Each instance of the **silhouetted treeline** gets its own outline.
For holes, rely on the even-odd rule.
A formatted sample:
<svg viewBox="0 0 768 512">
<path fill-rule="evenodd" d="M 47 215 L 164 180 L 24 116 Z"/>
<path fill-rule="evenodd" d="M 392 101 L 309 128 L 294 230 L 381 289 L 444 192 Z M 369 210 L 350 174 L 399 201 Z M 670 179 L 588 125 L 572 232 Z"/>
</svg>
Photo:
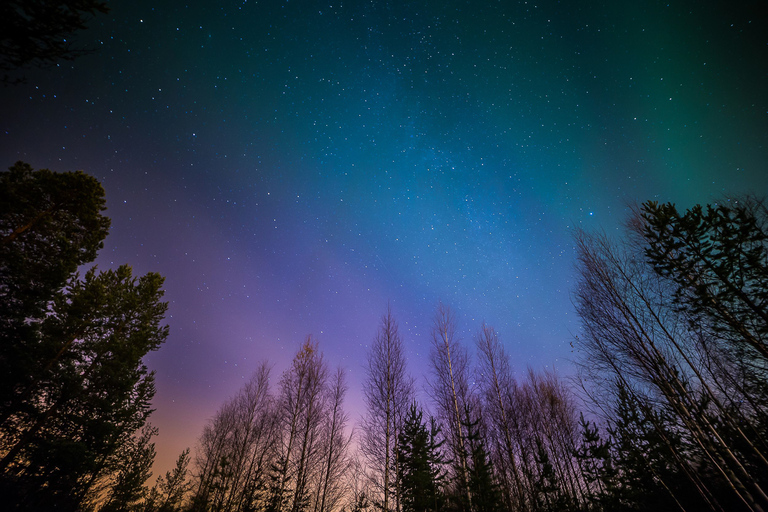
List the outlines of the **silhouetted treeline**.
<svg viewBox="0 0 768 512">
<path fill-rule="evenodd" d="M 579 344 L 585 387 L 607 420 L 609 449 L 598 474 L 599 498 L 613 508 L 652 507 L 723 510 L 768 510 L 768 296 L 767 211 L 762 203 L 750 200 L 733 200 L 680 213 L 672 204 L 645 203 L 633 216 L 626 239 L 616 243 L 603 235 L 577 233 L 580 278 L 574 299 L 584 326 Z"/>
<path fill-rule="evenodd" d="M 520 370 L 491 325 L 481 325 L 472 341 L 458 338 L 453 312 L 443 304 L 437 306 L 430 335 L 429 368 L 420 383 L 410 375 L 395 315 L 389 308 L 372 331 L 363 384 L 365 407 L 359 425 L 352 425 L 344 403 L 347 387 L 343 368 L 330 369 L 317 342 L 308 337 L 279 377 L 265 361 L 236 395 L 225 402 L 205 427 L 194 452 L 182 452 L 174 469 L 149 486 L 156 430 L 147 423 L 155 384 L 140 359 L 164 340 L 161 278 L 153 273 L 135 280 L 127 267 L 78 277 L 74 270 L 94 258 L 108 227 L 101 186 L 83 173 L 56 174 L 19 164 L 0 176 L 0 295 L 2 307 L 0 322 L 0 490 L 9 506 L 24 510 L 350 512 L 637 511 L 658 510 L 768 511 L 768 250 L 765 206 L 755 200 L 735 200 L 680 212 L 671 204 L 644 203 L 632 216 L 623 239 L 577 231 L 578 279 L 573 298 L 583 326 L 575 341 L 578 375 L 567 380 L 550 371 Z M 425 403 L 416 402 L 416 385 L 427 390 Z"/>
<path fill-rule="evenodd" d="M 290 368 L 284 372 L 276 389 L 270 388 L 270 368 L 264 363 L 241 391 L 223 406 L 204 430 L 196 458 L 197 473 L 191 500 L 191 510 L 268 510 L 273 511 L 330 510 L 338 508 L 345 493 L 346 478 L 350 467 L 350 436 L 347 430 L 348 418 L 342 407 L 347 388 L 342 369 L 330 372 L 315 342 L 308 338 L 294 358 Z"/>
<path fill-rule="evenodd" d="M 466 341 L 458 339 L 451 309 L 438 305 L 431 334 L 430 370 L 424 378 L 429 400 L 421 405 L 414 400 L 415 382 L 406 367 L 402 343 L 393 313 L 387 310 L 369 349 L 364 390 L 367 409 L 354 439 L 339 437 L 339 473 L 327 473 L 331 389 L 316 345 L 305 345 L 280 383 L 280 390 L 259 409 L 268 425 L 263 444 L 255 443 L 246 465 L 229 452 L 214 451 L 215 439 L 236 439 L 226 405 L 206 430 L 191 503 L 211 510 L 370 511 L 519 511 L 766 510 L 768 415 L 767 344 L 768 256 L 766 252 L 766 209 L 756 200 L 733 201 L 679 213 L 673 205 L 643 204 L 629 221 L 625 239 L 611 240 L 602 235 L 576 232 L 579 280 L 573 295 L 584 328 L 575 341 L 579 378 L 564 380 L 554 373 L 529 369 L 516 379 L 512 360 L 493 328 L 483 324 L 474 338 L 474 363 Z M 324 500 L 326 482 L 334 483 L 334 501 Z"/>
</svg>

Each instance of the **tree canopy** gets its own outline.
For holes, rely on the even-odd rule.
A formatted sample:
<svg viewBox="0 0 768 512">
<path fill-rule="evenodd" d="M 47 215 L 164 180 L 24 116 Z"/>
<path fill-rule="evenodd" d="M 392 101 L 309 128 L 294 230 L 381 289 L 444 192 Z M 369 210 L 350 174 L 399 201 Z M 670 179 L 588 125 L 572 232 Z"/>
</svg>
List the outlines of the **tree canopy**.
<svg viewBox="0 0 768 512">
<path fill-rule="evenodd" d="M 33 66 L 43 66 L 51 64 L 61 59 L 70 60 L 84 53 L 86 49 L 72 45 L 71 38 L 74 33 L 85 28 L 88 20 L 98 13 L 105 13 L 109 10 L 106 2 L 99 0 L 6 0 L 0 4 L 0 72 L 7 72 Z M 3 80 L 8 81 L 7 73 Z"/>
<path fill-rule="evenodd" d="M 163 278 L 154 272 L 135 278 L 127 265 L 103 272 L 91 267 L 81 278 L 76 269 L 94 259 L 109 228 L 109 219 L 101 214 L 105 208 L 104 192 L 97 180 L 81 172 L 55 173 L 48 170 L 35 171 L 21 161 L 0 175 L 0 350 L 0 492 L 20 509 L 79 509 L 121 481 L 115 474 L 129 446 L 142 440 L 135 437 L 147 421 L 154 392 L 154 378 L 141 359 L 164 342 L 169 330 L 162 321 L 168 304 L 161 301 Z M 133 473 L 147 478 L 146 461 Z M 123 488 L 119 491 L 129 496 L 133 490 Z"/>
</svg>

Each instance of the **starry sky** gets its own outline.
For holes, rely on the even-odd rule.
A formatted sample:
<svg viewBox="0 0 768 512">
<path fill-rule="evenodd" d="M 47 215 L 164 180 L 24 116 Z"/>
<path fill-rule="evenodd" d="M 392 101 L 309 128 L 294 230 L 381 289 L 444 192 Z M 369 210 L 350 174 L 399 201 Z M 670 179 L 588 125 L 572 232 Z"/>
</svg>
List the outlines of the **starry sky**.
<svg viewBox="0 0 768 512">
<path fill-rule="evenodd" d="M 74 40 L 95 52 L 47 69 L 26 71 L 27 83 L 0 89 L 0 163 L 6 168 L 18 160 L 57 171 L 84 169 L 105 185 L 112 228 L 97 262 L 101 269 L 129 263 L 137 274 L 155 270 L 164 275 L 170 332 L 167 344 L 146 359 L 158 376 L 153 423 L 160 428 L 157 469 L 166 471 L 183 448 L 193 446 L 204 424 L 265 358 L 274 363 L 274 382 L 309 333 L 318 340 L 329 364 L 347 368 L 350 386 L 347 406 L 355 420 L 361 413 L 365 352 L 389 303 L 400 325 L 412 374 L 420 379 L 426 368 L 432 315 L 440 300 L 456 311 L 459 331 L 468 346 L 483 321 L 497 329 L 520 374 L 529 366 L 569 373 L 574 355 L 570 343 L 580 327 L 571 302 L 575 260 L 572 230 L 577 227 L 619 233 L 631 205 L 645 200 L 670 201 L 684 208 L 738 194 L 768 195 L 768 23 L 766 2 L 654 1 L 325 1 L 167 1 L 110 1 L 111 13 L 98 16 Z"/>
</svg>

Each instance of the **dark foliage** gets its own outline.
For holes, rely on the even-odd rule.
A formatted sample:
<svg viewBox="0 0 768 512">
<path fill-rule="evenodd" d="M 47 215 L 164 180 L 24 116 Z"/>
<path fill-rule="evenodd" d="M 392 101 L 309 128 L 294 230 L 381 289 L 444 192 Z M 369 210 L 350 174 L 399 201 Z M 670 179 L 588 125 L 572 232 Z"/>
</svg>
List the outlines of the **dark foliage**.
<svg viewBox="0 0 768 512">
<path fill-rule="evenodd" d="M 694 207 L 682 214 L 671 204 L 645 203 L 630 223 L 633 236 L 617 244 L 600 235 L 577 234 L 580 279 L 576 292 L 576 306 L 585 327 L 578 347 L 583 350 L 582 371 L 598 406 L 606 412 L 611 440 L 609 456 L 597 456 L 601 448 L 592 433 L 581 456 L 582 467 L 603 467 L 603 472 L 588 470 L 593 503 L 605 510 L 703 509 L 720 510 L 765 510 L 768 506 L 768 439 L 766 425 L 768 406 L 768 241 L 768 214 L 762 203 L 751 199 Z"/>
<path fill-rule="evenodd" d="M 46 170 L 34 171 L 27 165 L 19 162 L 0 177 L 0 375 L 0 492 L 12 508 L 75 510 L 104 493 L 131 494 L 124 482 L 136 482 L 136 476 L 148 476 L 146 458 L 130 469 L 128 448 L 147 419 L 154 390 L 153 376 L 141 362 L 146 352 L 157 349 L 167 336 L 167 327 L 160 326 L 167 306 L 161 301 L 163 277 L 153 273 L 135 279 L 129 266 L 102 272 L 91 269 L 81 279 L 76 273 L 77 267 L 93 260 L 109 227 L 109 220 L 101 214 L 104 208 L 104 191 L 96 180 L 80 172 L 56 174 Z"/>
<path fill-rule="evenodd" d="M 423 412 L 413 403 L 408 412 L 398 444 L 398 456 L 402 494 L 402 507 L 404 512 L 429 511 L 437 511 L 443 507 L 444 497 L 441 489 L 444 477 L 442 467 L 443 461 L 440 454 L 440 449 L 442 442 L 437 441 L 440 430 L 432 417 L 430 423 L 429 429 L 423 421 Z"/>
<path fill-rule="evenodd" d="M 85 48 L 73 45 L 71 39 L 74 33 L 85 28 L 87 21 L 98 13 L 107 13 L 108 9 L 106 2 L 98 0 L 6 0 L 0 3 L 0 71 L 5 73 L 3 80 L 7 83 L 12 81 L 7 73 L 16 70 L 34 66 L 46 66 L 61 60 L 71 60 L 86 52 Z"/>
</svg>

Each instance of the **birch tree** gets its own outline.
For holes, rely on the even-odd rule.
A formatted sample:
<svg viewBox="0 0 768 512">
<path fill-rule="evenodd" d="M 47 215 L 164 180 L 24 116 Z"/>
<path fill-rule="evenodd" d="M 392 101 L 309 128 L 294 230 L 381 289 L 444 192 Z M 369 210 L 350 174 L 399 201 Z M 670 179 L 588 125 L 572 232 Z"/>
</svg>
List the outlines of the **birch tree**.
<svg viewBox="0 0 768 512">
<path fill-rule="evenodd" d="M 515 382 L 512 373 L 509 358 L 493 327 L 483 324 L 475 339 L 478 358 L 477 374 L 484 408 L 488 417 L 489 434 L 493 441 L 491 445 L 494 450 L 497 465 L 505 490 L 507 506 L 524 511 L 528 508 L 520 468 L 520 451 L 516 445 L 513 430 L 515 417 L 518 413 L 514 403 Z"/>
<path fill-rule="evenodd" d="M 623 388 L 630 390 L 636 403 L 647 404 L 646 418 L 653 419 L 654 407 L 670 414 L 692 448 L 695 461 L 670 449 L 709 508 L 718 509 L 719 486 L 723 486 L 748 510 L 765 510 L 768 505 L 766 470 L 764 423 L 760 404 L 765 402 L 759 386 L 744 386 L 721 370 L 734 362 L 720 358 L 732 338 L 721 334 L 731 328 L 731 334 L 744 340 L 741 362 L 758 370 L 763 356 L 759 342 L 761 318 L 741 296 L 726 289 L 718 296 L 712 276 L 701 277 L 703 270 L 678 255 L 686 252 L 686 243 L 693 251 L 717 248 L 717 237 L 705 228 L 707 221 L 696 214 L 680 225 L 662 220 L 657 225 L 656 241 L 651 235 L 628 240 L 618 245 L 601 236 L 578 233 L 577 240 L 580 279 L 576 294 L 576 305 L 584 326 L 579 346 L 584 352 L 583 367 L 588 378 L 597 386 L 620 379 Z M 739 249 L 713 249 L 708 256 L 725 273 L 730 266 L 749 266 L 751 286 L 758 282 L 765 255 L 764 249 L 742 246 L 746 258 L 743 264 L 732 255 Z M 736 216 L 712 229 L 730 230 L 736 236 L 740 219 Z M 655 211 L 650 204 L 645 210 L 646 216 L 675 216 L 668 210 Z M 640 233 L 653 222 L 641 216 L 634 219 Z M 719 297 L 724 298 L 712 314 L 701 311 Z M 730 313 L 739 311 L 739 322 L 730 323 Z M 701 477 L 704 468 L 718 477 Z M 752 243 L 763 243 L 756 234 Z M 747 324 L 755 328 L 742 329 Z"/>
<path fill-rule="evenodd" d="M 279 452 L 279 462 L 275 476 L 276 483 L 272 491 L 270 509 L 279 512 L 286 510 L 297 512 L 308 507 L 311 494 L 309 487 L 310 480 L 319 469 L 321 457 L 319 447 L 324 408 L 324 391 L 328 376 L 327 366 L 312 337 L 308 337 L 294 358 L 290 368 L 284 372 L 280 383 L 279 412 L 281 433 Z"/>
<path fill-rule="evenodd" d="M 337 368 L 336 372 L 331 381 L 328 391 L 328 406 L 324 429 L 323 454 L 323 459 L 314 508 L 315 512 L 323 512 L 334 509 L 343 497 L 346 485 L 347 473 L 350 468 L 351 462 L 348 451 L 352 441 L 352 435 L 345 432 L 350 418 L 343 408 L 344 399 L 348 389 L 343 368 Z"/>
<path fill-rule="evenodd" d="M 428 385 L 431 396 L 437 409 L 438 416 L 446 428 L 445 433 L 448 446 L 454 466 L 452 475 L 458 487 L 457 494 L 466 502 L 465 506 L 472 511 L 472 498 L 469 486 L 468 466 L 469 454 L 466 444 L 467 433 L 465 426 L 474 421 L 474 417 L 464 418 L 473 412 L 475 404 L 471 398 L 469 356 L 456 334 L 455 318 L 451 310 L 440 302 L 435 315 L 431 335 L 431 345 L 430 356 L 431 370 Z"/>
<path fill-rule="evenodd" d="M 276 407 L 269 385 L 270 367 L 267 363 L 262 363 L 248 382 L 233 398 L 224 403 L 215 416 L 205 427 L 201 436 L 195 461 L 196 475 L 191 504 L 192 510 L 214 510 L 221 511 L 238 510 L 245 507 L 264 507 L 266 497 L 267 475 L 276 455 L 274 445 L 278 437 Z"/>
<path fill-rule="evenodd" d="M 368 353 L 366 368 L 366 379 L 363 389 L 366 406 L 366 413 L 362 422 L 361 449 L 367 461 L 377 501 L 383 511 L 388 512 L 393 509 L 392 491 L 395 491 L 394 510 L 400 510 L 396 465 L 396 453 L 397 441 L 402 428 L 405 413 L 413 397 L 413 381 L 407 373 L 403 346 L 396 322 L 389 307 L 382 319 Z"/>
</svg>

